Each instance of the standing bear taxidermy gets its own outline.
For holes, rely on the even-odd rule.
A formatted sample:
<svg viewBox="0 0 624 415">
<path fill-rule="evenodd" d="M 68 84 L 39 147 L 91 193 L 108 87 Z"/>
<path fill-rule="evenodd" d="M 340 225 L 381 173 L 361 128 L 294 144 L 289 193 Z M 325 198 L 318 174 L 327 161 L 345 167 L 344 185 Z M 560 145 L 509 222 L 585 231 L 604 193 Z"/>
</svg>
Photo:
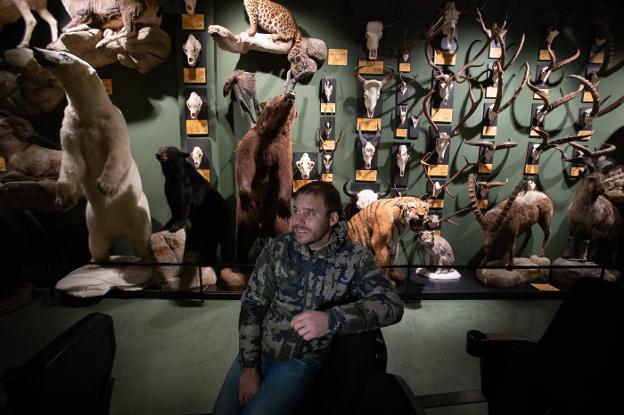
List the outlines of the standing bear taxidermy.
<svg viewBox="0 0 624 415">
<path fill-rule="evenodd" d="M 165 178 L 165 193 L 172 217 L 164 226 L 168 230 L 173 233 L 184 227 L 188 221 L 192 222 L 185 246 L 185 256 L 191 251 L 200 263 L 215 262 L 217 248 L 225 236 L 228 219 L 228 214 L 225 202 L 220 193 L 211 186 L 187 160 L 189 153 L 183 152 L 177 148 L 169 146 L 160 148 L 156 156 L 161 165 L 162 172 Z"/>
<path fill-rule="evenodd" d="M 89 248 L 93 262 L 106 262 L 110 261 L 109 250 L 113 238 L 124 235 L 130 239 L 134 246 L 134 253 L 145 261 L 149 260 L 150 213 L 147 200 L 143 192 L 140 176 L 131 154 L 127 125 L 121 112 L 110 100 L 98 74 L 88 63 L 69 53 L 33 48 L 34 59 L 60 81 L 66 93 L 68 104 L 65 109 L 60 134 L 62 158 L 56 193 L 56 203 L 59 208 L 66 210 L 74 207 L 83 194 L 87 197 L 86 222 L 89 234 Z"/>
<path fill-rule="evenodd" d="M 291 132 L 297 113 L 295 107 L 295 96 L 294 91 L 275 97 L 265 105 L 257 120 L 257 124 L 244 135 L 236 150 L 236 175 L 239 192 L 237 211 L 238 239 L 237 245 L 238 253 L 238 262 L 244 263 L 249 260 L 249 251 L 257 237 L 269 237 L 290 232 L 290 203 L 293 182 Z"/>
</svg>

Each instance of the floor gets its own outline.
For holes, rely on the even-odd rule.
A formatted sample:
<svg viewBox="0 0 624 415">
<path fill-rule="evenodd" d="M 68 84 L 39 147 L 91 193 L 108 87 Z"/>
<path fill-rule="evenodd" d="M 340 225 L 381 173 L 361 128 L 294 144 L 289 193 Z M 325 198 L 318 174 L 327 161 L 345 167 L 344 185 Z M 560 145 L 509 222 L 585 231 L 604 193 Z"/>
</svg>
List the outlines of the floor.
<svg viewBox="0 0 624 415">
<path fill-rule="evenodd" d="M 73 307 L 61 304 L 59 296 L 52 297 L 43 289 L 32 303 L 19 310 L 0 317 L 0 371 L 25 360 L 61 332 L 86 314 L 97 311 L 112 315 L 117 338 L 117 351 L 113 373 L 115 381 L 110 414 L 196 414 L 210 412 L 222 380 L 237 351 L 237 325 L 239 302 L 234 300 L 190 301 L 177 301 L 158 299 L 124 299 L 106 298 L 90 306 Z M 468 329 L 477 328 L 487 332 L 505 332 L 531 339 L 538 339 L 559 304 L 559 300 L 432 300 L 408 303 L 401 323 L 383 329 L 389 356 L 388 371 L 403 376 L 416 395 L 439 393 L 479 388 L 479 362 L 465 352 L 465 334 Z M 427 415 L 486 415 L 486 403 L 427 409 Z M 0 393 L 0 408 L 4 399 Z"/>
</svg>

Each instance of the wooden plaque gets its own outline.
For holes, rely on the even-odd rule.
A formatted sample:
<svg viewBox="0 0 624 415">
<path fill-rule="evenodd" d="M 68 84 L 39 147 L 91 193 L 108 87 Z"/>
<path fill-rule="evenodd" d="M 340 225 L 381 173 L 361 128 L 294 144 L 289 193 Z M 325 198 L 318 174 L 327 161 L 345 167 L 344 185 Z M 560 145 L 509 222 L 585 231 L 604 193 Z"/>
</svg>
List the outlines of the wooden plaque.
<svg viewBox="0 0 624 415">
<path fill-rule="evenodd" d="M 101 79 L 101 81 L 107 93 L 107 95 L 111 96 L 113 93 L 113 86 L 112 79 Z"/>
<path fill-rule="evenodd" d="M 406 73 L 412 72 L 411 71 L 411 63 L 399 63 L 399 72 Z"/>
<path fill-rule="evenodd" d="M 490 47 L 489 52 L 489 58 L 494 59 L 498 59 L 501 57 L 502 53 L 502 51 L 500 47 Z"/>
<path fill-rule="evenodd" d="M 497 130 L 497 126 L 493 125 L 485 125 L 487 126 L 483 126 L 482 133 L 483 136 L 491 137 L 496 136 Z"/>
<path fill-rule="evenodd" d="M 5 160 L 1 155 L 0 158 L 0 172 L 2 172 L 6 171 L 6 164 Z"/>
<path fill-rule="evenodd" d="M 579 135 L 590 134 L 590 135 L 584 138 L 583 138 L 576 141 L 590 141 L 592 137 L 593 130 L 579 130 L 581 131 L 577 131 L 577 135 Z"/>
<path fill-rule="evenodd" d="M 356 181 L 360 181 L 375 182 L 377 181 L 377 171 L 375 170 L 356 170 Z"/>
<path fill-rule="evenodd" d="M 320 105 L 320 112 L 323 113 L 332 113 L 332 114 L 336 112 L 336 103 L 329 103 L 321 102 Z"/>
<path fill-rule="evenodd" d="M 530 127 L 530 131 L 529 136 L 532 137 L 540 137 L 540 136 L 535 130 L 533 127 Z"/>
<path fill-rule="evenodd" d="M 539 51 L 538 60 L 541 61 L 550 61 L 550 56 L 547 49 L 542 49 Z"/>
<path fill-rule="evenodd" d="M 197 170 L 200 174 L 206 181 L 210 183 L 210 170 L 208 169 L 197 169 Z"/>
<path fill-rule="evenodd" d="M 498 90 L 497 87 L 493 86 L 488 86 L 486 89 L 486 98 L 496 98 Z"/>
<path fill-rule="evenodd" d="M 396 137 L 399 138 L 407 138 L 408 134 L 408 130 L 404 128 L 400 128 L 396 129 Z"/>
<path fill-rule="evenodd" d="M 479 208 L 482 209 L 487 209 L 489 205 L 489 200 L 487 199 L 482 199 L 478 201 Z"/>
<path fill-rule="evenodd" d="M 589 91 L 584 91 L 583 94 L 582 98 L 582 102 L 586 103 L 591 102 L 593 102 L 593 97 Z"/>
<path fill-rule="evenodd" d="M 532 174 L 532 175 L 540 173 L 539 172 L 539 165 L 531 165 L 527 164 L 526 166 L 525 164 L 525 174 Z"/>
<path fill-rule="evenodd" d="M 531 285 L 535 288 L 540 291 L 560 291 L 559 289 L 552 285 L 547 283 L 531 283 Z"/>
<path fill-rule="evenodd" d="M 430 165 L 428 169 L 428 174 L 433 177 L 448 177 L 449 165 L 440 164 L 438 165 Z"/>
<path fill-rule="evenodd" d="M 199 120 L 186 119 L 186 131 L 187 135 L 208 135 L 208 120 L 203 120 L 197 119 Z"/>
<path fill-rule="evenodd" d="M 444 206 L 444 199 L 428 199 L 427 202 L 429 206 L 430 209 L 442 209 Z"/>
<path fill-rule="evenodd" d="M 372 131 L 376 132 L 377 130 L 381 130 L 381 118 L 361 118 L 357 117 L 356 128 L 363 131 Z"/>
<path fill-rule="evenodd" d="M 573 166 L 571 167 L 570 176 L 574 177 L 578 177 L 585 171 L 585 167 L 583 166 Z"/>
<path fill-rule="evenodd" d="M 329 48 L 328 51 L 328 64 L 333 65 L 346 66 L 348 63 L 348 49 L 333 49 Z"/>
<path fill-rule="evenodd" d="M 314 180 L 293 180 L 293 192 L 297 192 L 299 189 L 299 188 Z"/>
<path fill-rule="evenodd" d="M 363 65 L 368 65 L 363 67 L 358 70 L 358 73 L 363 74 L 380 75 L 384 75 L 384 65 L 383 61 L 378 60 L 374 61 L 362 60 L 358 60 L 358 66 Z"/>
<path fill-rule="evenodd" d="M 453 109 L 451 108 L 432 108 L 431 111 L 431 116 L 433 120 L 433 121 L 438 122 L 451 123 L 452 121 L 453 113 Z"/>
<path fill-rule="evenodd" d="M 206 84 L 206 67 L 198 67 L 196 68 L 183 68 L 183 77 L 184 83 L 199 83 Z"/>
<path fill-rule="evenodd" d="M 204 14 L 195 14 L 191 15 L 187 14 L 182 14 L 182 30 L 205 30 L 204 23 Z"/>
<path fill-rule="evenodd" d="M 434 50 L 434 63 L 437 65 L 456 65 L 456 51 L 448 51 Z"/>
<path fill-rule="evenodd" d="M 604 54 L 603 50 L 598 52 L 590 52 L 589 57 L 589 63 L 596 64 L 602 64 L 604 60 Z"/>
<path fill-rule="evenodd" d="M 478 173 L 484 174 L 488 174 L 492 172 L 493 168 L 493 164 L 484 164 L 480 163 L 479 166 Z"/>
<path fill-rule="evenodd" d="M 327 151 L 332 151 L 335 149 L 336 145 L 336 144 L 335 140 L 324 140 L 321 145 L 321 149 Z"/>
<path fill-rule="evenodd" d="M 333 182 L 333 174 L 329 173 L 323 173 L 321 176 L 321 180 L 325 182 Z"/>
<path fill-rule="evenodd" d="M 539 89 L 548 99 L 549 95 L 549 89 L 547 88 L 539 88 Z M 533 94 L 533 99 L 541 99 L 539 95 L 536 93 Z"/>
</svg>

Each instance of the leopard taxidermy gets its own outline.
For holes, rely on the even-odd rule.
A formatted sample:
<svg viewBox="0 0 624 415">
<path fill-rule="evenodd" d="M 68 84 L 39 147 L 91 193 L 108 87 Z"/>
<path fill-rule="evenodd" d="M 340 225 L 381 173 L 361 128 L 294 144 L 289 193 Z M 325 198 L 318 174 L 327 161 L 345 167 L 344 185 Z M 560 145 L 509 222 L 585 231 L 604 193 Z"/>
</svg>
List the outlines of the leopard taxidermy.
<svg viewBox="0 0 624 415">
<path fill-rule="evenodd" d="M 348 237 L 353 241 L 370 249 L 373 253 L 379 266 L 385 266 L 395 264 L 399 244 L 401 237 L 409 227 L 412 231 L 417 232 L 422 229 L 424 219 L 428 217 L 429 208 L 427 203 L 415 197 L 407 196 L 374 201 L 361 210 L 348 221 Z M 397 269 L 385 268 L 384 271 L 393 282 L 403 280 L 403 274 Z"/>
<path fill-rule="evenodd" d="M 274 41 L 294 42 L 288 54 L 288 61 L 293 62 L 296 57 L 302 53 L 302 48 L 301 44 L 302 38 L 296 22 L 293 16 L 285 7 L 270 0 L 243 0 L 244 6 L 249 18 L 250 26 L 246 31 L 249 36 L 254 36 L 259 28 L 273 35 L 270 38 Z"/>
</svg>

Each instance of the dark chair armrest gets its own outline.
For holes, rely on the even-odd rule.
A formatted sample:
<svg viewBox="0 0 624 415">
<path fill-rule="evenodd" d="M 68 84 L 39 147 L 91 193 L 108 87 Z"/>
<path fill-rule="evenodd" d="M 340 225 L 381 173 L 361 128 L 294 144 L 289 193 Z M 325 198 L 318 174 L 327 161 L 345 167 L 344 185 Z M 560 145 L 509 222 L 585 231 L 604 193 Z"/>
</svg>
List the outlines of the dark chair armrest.
<svg viewBox="0 0 624 415">
<path fill-rule="evenodd" d="M 499 352 L 508 347 L 515 344 L 526 343 L 535 343 L 530 340 L 513 336 L 513 335 L 501 333 L 491 333 L 487 334 L 477 330 L 468 330 L 466 337 L 466 352 L 472 356 L 481 358 L 489 354 Z"/>
</svg>

